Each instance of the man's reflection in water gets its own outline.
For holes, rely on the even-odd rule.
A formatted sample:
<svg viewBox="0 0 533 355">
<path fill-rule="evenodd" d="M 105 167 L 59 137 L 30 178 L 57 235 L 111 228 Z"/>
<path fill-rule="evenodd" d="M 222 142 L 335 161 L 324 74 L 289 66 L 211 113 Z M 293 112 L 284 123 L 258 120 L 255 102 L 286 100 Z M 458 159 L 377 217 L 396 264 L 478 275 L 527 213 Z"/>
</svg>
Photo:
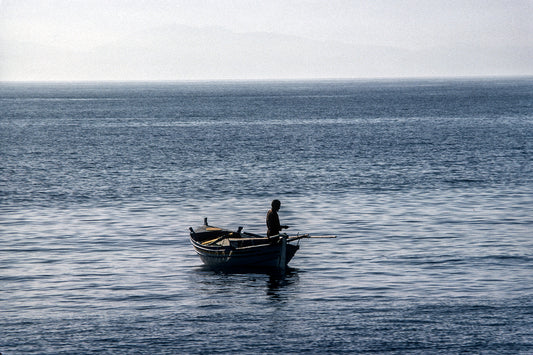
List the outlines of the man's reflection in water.
<svg viewBox="0 0 533 355">
<path fill-rule="evenodd" d="M 289 293 L 288 288 L 298 282 L 298 274 L 297 269 L 289 268 L 283 272 L 273 272 L 269 273 L 269 279 L 267 283 L 267 294 L 271 299 L 280 301 L 286 299 Z"/>
</svg>

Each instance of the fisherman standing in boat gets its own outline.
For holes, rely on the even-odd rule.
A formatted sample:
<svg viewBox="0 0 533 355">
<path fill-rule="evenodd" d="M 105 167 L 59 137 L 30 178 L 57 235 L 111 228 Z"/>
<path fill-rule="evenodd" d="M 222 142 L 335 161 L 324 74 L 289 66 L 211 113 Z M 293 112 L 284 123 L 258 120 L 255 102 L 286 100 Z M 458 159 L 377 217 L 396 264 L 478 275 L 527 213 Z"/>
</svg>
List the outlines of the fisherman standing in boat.
<svg viewBox="0 0 533 355">
<path fill-rule="evenodd" d="M 267 237 L 278 235 L 282 229 L 286 229 L 290 227 L 286 225 L 280 225 L 279 217 L 277 212 L 279 211 L 281 204 L 280 200 L 274 199 L 271 204 L 272 208 L 267 212 L 266 220 L 267 228 Z"/>
</svg>

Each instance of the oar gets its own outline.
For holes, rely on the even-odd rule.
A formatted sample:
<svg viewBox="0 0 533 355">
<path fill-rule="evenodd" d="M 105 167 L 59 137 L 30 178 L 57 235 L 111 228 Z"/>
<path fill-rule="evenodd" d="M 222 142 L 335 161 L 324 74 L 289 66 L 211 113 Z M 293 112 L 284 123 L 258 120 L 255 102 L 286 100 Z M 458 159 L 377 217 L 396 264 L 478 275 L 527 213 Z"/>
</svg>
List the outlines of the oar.
<svg viewBox="0 0 533 355">
<path fill-rule="evenodd" d="M 227 235 L 223 235 L 223 236 L 217 238 L 213 240 L 212 240 L 202 243 L 202 245 L 208 245 L 206 246 L 212 245 L 228 237 Z"/>
<path fill-rule="evenodd" d="M 306 234 L 301 235 L 288 238 L 288 241 L 292 241 L 301 239 L 306 238 L 336 238 L 336 236 L 332 235 L 310 236 L 312 235 Z"/>
</svg>

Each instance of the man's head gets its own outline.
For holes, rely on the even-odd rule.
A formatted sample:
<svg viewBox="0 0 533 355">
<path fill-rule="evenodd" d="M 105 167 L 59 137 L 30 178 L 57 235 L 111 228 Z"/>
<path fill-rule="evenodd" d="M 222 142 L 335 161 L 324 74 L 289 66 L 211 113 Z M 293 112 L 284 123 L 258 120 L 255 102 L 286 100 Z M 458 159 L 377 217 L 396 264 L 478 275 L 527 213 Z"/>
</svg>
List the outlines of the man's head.
<svg viewBox="0 0 533 355">
<path fill-rule="evenodd" d="M 280 209 L 281 203 L 279 200 L 275 199 L 276 200 L 273 200 L 271 204 L 272 208 L 274 211 L 278 211 Z"/>
</svg>

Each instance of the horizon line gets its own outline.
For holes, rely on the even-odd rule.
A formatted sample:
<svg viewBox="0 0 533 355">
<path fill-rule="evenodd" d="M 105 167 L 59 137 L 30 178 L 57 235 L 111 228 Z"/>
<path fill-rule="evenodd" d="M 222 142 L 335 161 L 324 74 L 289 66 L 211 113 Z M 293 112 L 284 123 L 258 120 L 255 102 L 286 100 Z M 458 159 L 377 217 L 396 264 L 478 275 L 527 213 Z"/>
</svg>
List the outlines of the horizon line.
<svg viewBox="0 0 533 355">
<path fill-rule="evenodd" d="M 101 79 L 87 80 L 83 79 L 65 80 L 54 80 L 56 79 L 44 80 L 19 79 L 11 80 L 0 80 L 0 84 L 32 83 L 37 84 L 95 83 L 184 83 L 235 83 L 258 82 L 317 82 L 336 81 L 340 82 L 357 81 L 390 81 L 395 80 L 399 81 L 430 80 L 470 80 L 474 79 L 479 80 L 502 79 L 533 79 L 533 74 L 506 75 L 498 74 L 490 75 L 467 75 L 429 76 L 421 75 L 422 76 L 373 77 L 347 77 L 315 78 L 311 77 L 307 78 L 249 78 L 245 79 L 239 78 L 223 78 L 201 79 Z"/>
</svg>

